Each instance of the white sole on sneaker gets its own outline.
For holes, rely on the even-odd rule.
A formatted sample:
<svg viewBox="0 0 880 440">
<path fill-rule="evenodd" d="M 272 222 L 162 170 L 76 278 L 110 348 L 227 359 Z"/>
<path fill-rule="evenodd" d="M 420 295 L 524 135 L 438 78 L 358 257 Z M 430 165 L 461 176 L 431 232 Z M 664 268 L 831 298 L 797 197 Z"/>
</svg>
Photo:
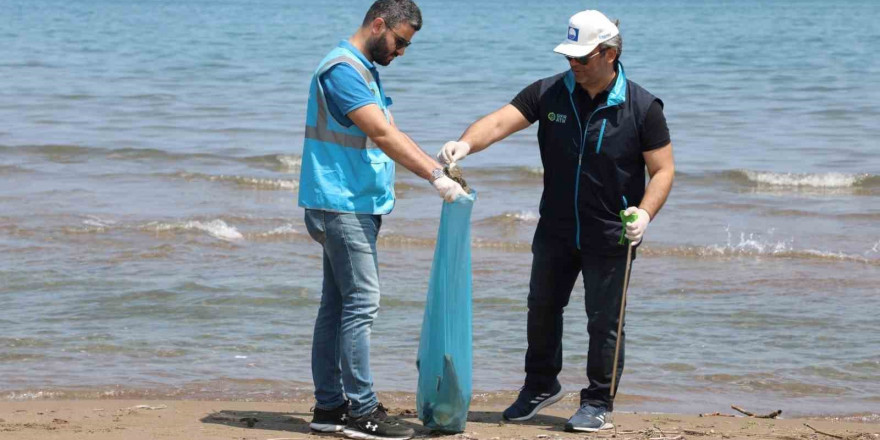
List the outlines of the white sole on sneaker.
<svg viewBox="0 0 880 440">
<path fill-rule="evenodd" d="M 340 432 L 345 429 L 345 425 L 327 424 L 314 423 L 310 423 L 310 429 L 317 432 L 329 433 L 334 432 Z"/>
<path fill-rule="evenodd" d="M 405 436 L 395 437 L 377 436 L 368 434 L 363 432 L 350 429 L 346 428 L 344 431 L 345 436 L 352 439 L 363 440 L 407 440 L 412 438 L 412 436 Z"/>
<path fill-rule="evenodd" d="M 534 417 L 540 410 L 557 402 L 563 398 L 565 394 L 561 388 L 558 393 L 554 395 L 549 397 L 543 401 L 538 404 L 533 411 L 526 415 L 521 417 L 507 419 L 513 421 L 525 421 L 530 419 Z"/>
<path fill-rule="evenodd" d="M 569 432 L 596 432 L 602 430 L 612 429 L 614 426 L 612 423 L 606 422 L 599 428 L 585 428 L 570 426 L 572 425 L 567 425 L 565 430 Z"/>
</svg>

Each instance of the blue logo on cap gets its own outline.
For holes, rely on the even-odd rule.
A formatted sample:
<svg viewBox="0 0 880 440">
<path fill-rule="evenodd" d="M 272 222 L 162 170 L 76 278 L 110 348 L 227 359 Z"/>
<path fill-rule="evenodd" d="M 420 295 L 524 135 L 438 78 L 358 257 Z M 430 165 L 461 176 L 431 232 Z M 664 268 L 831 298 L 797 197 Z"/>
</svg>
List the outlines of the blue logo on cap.
<svg viewBox="0 0 880 440">
<path fill-rule="evenodd" d="M 578 37 L 579 31 L 577 28 L 569 27 L 568 34 L 568 40 L 577 41 L 578 41 Z"/>
</svg>

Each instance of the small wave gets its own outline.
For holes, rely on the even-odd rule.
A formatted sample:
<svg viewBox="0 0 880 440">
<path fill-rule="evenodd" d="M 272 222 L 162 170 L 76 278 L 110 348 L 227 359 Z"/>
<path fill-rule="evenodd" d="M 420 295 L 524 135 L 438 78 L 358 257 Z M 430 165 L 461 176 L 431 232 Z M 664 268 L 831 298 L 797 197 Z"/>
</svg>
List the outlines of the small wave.
<svg viewBox="0 0 880 440">
<path fill-rule="evenodd" d="M 203 231 L 216 238 L 223 240 L 242 240 L 243 238 L 242 234 L 234 227 L 228 225 L 223 221 L 218 219 L 205 223 L 194 221 L 187 222 L 184 226 L 185 229 L 195 229 Z"/>
<path fill-rule="evenodd" d="M 242 161 L 249 165 L 269 169 L 274 171 L 290 173 L 293 172 L 298 172 L 301 166 L 301 157 L 297 155 L 291 155 L 271 154 L 273 155 L 254 156 L 242 158 Z"/>
<path fill-rule="evenodd" d="M 16 338 L 0 337 L 0 347 L 13 348 L 29 348 L 36 347 L 43 348 L 48 347 L 52 344 L 45 340 L 27 337 L 23 338 Z"/>
<path fill-rule="evenodd" d="M 831 420 L 847 422 L 868 423 L 875 424 L 880 423 L 880 414 L 874 413 L 864 413 L 860 414 L 856 414 L 847 416 L 830 417 L 826 418 Z M 875 401 L 878 399 L 874 399 Z"/>
<path fill-rule="evenodd" d="M 521 167 L 516 169 L 521 173 L 531 177 L 539 176 L 542 177 L 544 176 L 544 167 Z"/>
<path fill-rule="evenodd" d="M 700 378 L 709 382 L 720 384 L 735 385 L 747 390 L 766 390 L 779 392 L 791 396 L 809 396 L 817 394 L 832 395 L 842 395 L 846 394 L 846 388 L 830 386 L 775 377 L 771 374 L 756 374 L 737 375 L 725 374 L 712 374 L 700 376 Z"/>
<path fill-rule="evenodd" d="M 298 182 L 294 180 L 278 179 L 269 179 L 243 176 L 229 175 L 211 175 L 199 173 L 178 172 L 171 175 L 177 178 L 181 178 L 188 181 L 195 180 L 202 180 L 216 182 L 228 182 L 244 188 L 264 190 L 287 190 L 292 191 L 298 189 Z"/>
<path fill-rule="evenodd" d="M 651 256 L 706 257 L 769 257 L 830 260 L 854 262 L 880 266 L 880 259 L 873 259 L 865 257 L 874 250 L 865 251 L 865 256 L 810 249 L 795 249 L 792 241 L 774 240 L 761 234 L 740 232 L 738 241 L 733 240 L 733 233 L 727 228 L 727 242 L 723 244 L 716 244 L 704 246 L 652 247 L 639 248 L 641 254 Z M 880 240 L 874 247 L 880 247 Z"/>
<path fill-rule="evenodd" d="M 761 186 L 786 187 L 829 188 L 829 189 L 861 187 L 880 186 L 880 176 L 868 174 L 824 173 L 783 173 L 763 171 L 743 170 L 732 170 L 722 174 L 735 181 Z"/>
<path fill-rule="evenodd" d="M 222 377 L 217 379 L 186 383 L 182 385 L 174 385 L 151 382 L 142 387 L 129 383 L 125 387 L 118 385 L 61 387 L 49 389 L 26 389 L 9 391 L 0 396 L 0 400 L 11 401 L 24 401 L 58 399 L 125 399 L 142 400 L 167 399 L 287 401 L 308 402 L 313 392 L 307 383 L 269 379 L 243 379 Z"/>
<path fill-rule="evenodd" d="M 838 261 L 860 263 L 875 266 L 880 266 L 880 259 L 872 259 L 863 256 L 843 253 L 808 249 L 804 250 L 791 249 L 784 243 L 767 243 L 732 247 L 720 245 L 700 246 L 654 247 L 640 248 L 639 253 L 646 256 L 688 257 L 705 258 L 754 257 L 768 257 L 798 259 Z"/>
<path fill-rule="evenodd" d="M 5 400 L 10 401 L 18 401 L 41 400 L 55 399 L 64 397 L 66 393 L 62 391 L 53 391 L 17 392 L 13 391 L 4 396 Z"/>
<path fill-rule="evenodd" d="M 35 361 L 39 361 L 43 360 L 47 356 L 38 354 L 10 353 L 6 352 L 4 353 L 0 353 L 0 364 L 9 363 L 19 363 Z"/>
<path fill-rule="evenodd" d="M 61 144 L 45 144 L 43 145 L 0 146 L 0 153 L 22 154 L 42 156 L 50 161 L 64 163 L 95 158 L 103 158 L 115 160 L 145 160 L 168 161 L 177 163 L 188 160 L 197 160 L 224 161 L 234 163 L 244 163 L 248 165 L 286 173 L 298 171 L 302 162 L 300 156 L 277 154 L 244 157 L 205 153 L 195 153 L 175 152 L 151 148 L 108 148 Z"/>
<path fill-rule="evenodd" d="M 508 225 L 520 223 L 536 223 L 540 217 L 537 213 L 530 211 L 521 211 L 519 212 L 506 212 L 502 214 L 490 217 L 480 221 L 479 224 L 496 225 Z"/>
<path fill-rule="evenodd" d="M 84 94 L 57 94 L 52 97 L 54 98 L 64 100 L 69 100 L 76 101 L 87 100 L 96 98 L 96 95 Z"/>
<path fill-rule="evenodd" d="M 100 217 L 89 215 L 86 220 L 82 221 L 84 225 L 96 228 L 101 231 L 113 226 L 118 222 L 111 220 L 101 219 Z"/>
<path fill-rule="evenodd" d="M 153 159 L 176 161 L 190 157 L 199 158 L 222 158 L 222 156 L 200 153 L 193 154 L 168 152 L 163 150 L 147 148 L 108 148 L 63 144 L 45 144 L 41 145 L 0 146 L 0 152 L 19 154 L 24 154 L 44 156 L 51 161 L 66 162 L 73 160 L 81 160 L 96 157 L 103 157 L 111 159 L 130 159 L 134 160 Z"/>
<path fill-rule="evenodd" d="M 178 99 L 174 94 L 161 93 L 151 93 L 147 94 L 140 94 L 124 95 L 119 98 L 140 101 L 169 102 Z"/>
<path fill-rule="evenodd" d="M 32 173 L 34 171 L 15 165 L 0 165 L 0 176 L 6 176 L 11 175 Z"/>
<path fill-rule="evenodd" d="M 541 166 L 517 166 L 513 167 L 504 167 L 492 168 L 474 169 L 473 174 L 486 175 L 509 175 L 514 177 L 541 178 L 544 176 L 544 168 Z"/>
<path fill-rule="evenodd" d="M 142 227 L 141 229 L 159 232 L 182 230 L 199 230 L 207 233 L 215 238 L 226 241 L 238 241 L 244 239 L 243 235 L 234 227 L 230 226 L 220 219 L 216 219 L 208 222 L 194 221 L 171 223 L 160 223 L 152 222 Z"/>
<path fill-rule="evenodd" d="M 283 226 L 275 228 L 267 232 L 260 233 L 254 234 L 253 238 L 258 239 L 264 239 L 281 238 L 291 236 L 296 236 L 301 234 L 290 224 L 288 224 Z"/>
</svg>

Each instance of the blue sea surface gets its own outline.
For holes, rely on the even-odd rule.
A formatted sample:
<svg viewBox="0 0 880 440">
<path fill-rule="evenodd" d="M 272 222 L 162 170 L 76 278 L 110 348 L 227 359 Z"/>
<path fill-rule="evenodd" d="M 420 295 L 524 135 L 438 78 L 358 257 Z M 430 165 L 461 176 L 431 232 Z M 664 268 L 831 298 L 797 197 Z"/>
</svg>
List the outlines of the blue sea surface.
<svg viewBox="0 0 880 440">
<path fill-rule="evenodd" d="M 320 247 L 309 239 L 296 201 L 307 95 L 312 71 L 327 52 L 357 29 L 371 1 L 223 0 L 3 0 L 0 5 L 0 293 L 6 311 L 0 315 L 0 395 L 11 400 L 42 397 L 163 396 L 284 399 L 311 393 L 310 348 L 322 277 Z M 620 20 L 626 75 L 662 99 L 676 157 L 676 184 L 664 209 L 651 224 L 634 266 L 628 304 L 626 369 L 620 387 L 619 410 L 715 412 L 735 402 L 758 411 L 781 408 L 793 415 L 880 414 L 880 165 L 880 26 L 880 2 L 639 0 L 626 2 L 432 1 L 419 1 L 425 24 L 403 56 L 379 70 L 398 126 L 432 155 L 479 117 L 503 106 L 533 81 L 568 69 L 567 61 L 551 49 L 566 37 L 568 16 L 588 6 Z M 461 162 L 466 179 L 481 195 L 473 210 L 474 391 L 513 392 L 522 384 L 530 253 L 544 174 L 532 126 Z M 442 201 L 427 183 L 399 167 L 396 210 L 384 219 L 379 246 L 383 296 L 372 339 L 376 388 L 384 392 L 415 392 L 417 375 L 414 364 Z M 574 393 L 585 385 L 587 337 L 580 282 L 567 309 L 563 386 Z"/>
</svg>

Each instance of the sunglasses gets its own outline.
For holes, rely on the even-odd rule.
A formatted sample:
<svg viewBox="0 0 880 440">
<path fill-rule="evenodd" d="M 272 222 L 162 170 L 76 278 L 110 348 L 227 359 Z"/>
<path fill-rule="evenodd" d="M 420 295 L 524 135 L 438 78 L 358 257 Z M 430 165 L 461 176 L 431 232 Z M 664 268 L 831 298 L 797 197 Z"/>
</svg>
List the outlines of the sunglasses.
<svg viewBox="0 0 880 440">
<path fill-rule="evenodd" d="M 394 30 L 389 27 L 386 28 L 394 35 L 395 39 L 396 50 L 400 50 L 400 49 L 408 47 L 412 44 L 411 41 L 407 40 L 399 35 Z"/>
<path fill-rule="evenodd" d="M 600 51 L 595 53 L 591 55 L 587 55 L 582 57 L 575 57 L 565 56 L 566 59 L 570 61 L 570 60 L 574 60 L 580 64 L 582 65 L 586 65 L 589 63 L 590 59 L 595 57 L 605 52 L 608 49 L 601 49 Z"/>
</svg>

